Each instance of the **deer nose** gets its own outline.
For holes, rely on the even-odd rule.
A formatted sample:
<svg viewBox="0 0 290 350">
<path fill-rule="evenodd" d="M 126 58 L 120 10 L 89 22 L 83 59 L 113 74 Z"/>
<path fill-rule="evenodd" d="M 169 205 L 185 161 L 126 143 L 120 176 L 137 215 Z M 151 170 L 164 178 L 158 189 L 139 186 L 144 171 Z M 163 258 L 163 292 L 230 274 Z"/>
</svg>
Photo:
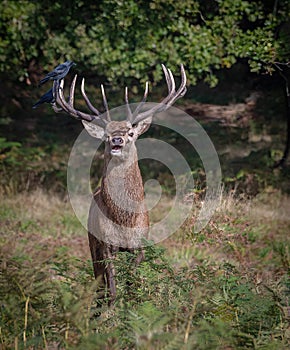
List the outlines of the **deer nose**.
<svg viewBox="0 0 290 350">
<path fill-rule="evenodd" d="M 115 145 L 122 145 L 124 141 L 123 140 L 121 137 L 113 137 L 112 140 L 112 144 Z"/>
</svg>

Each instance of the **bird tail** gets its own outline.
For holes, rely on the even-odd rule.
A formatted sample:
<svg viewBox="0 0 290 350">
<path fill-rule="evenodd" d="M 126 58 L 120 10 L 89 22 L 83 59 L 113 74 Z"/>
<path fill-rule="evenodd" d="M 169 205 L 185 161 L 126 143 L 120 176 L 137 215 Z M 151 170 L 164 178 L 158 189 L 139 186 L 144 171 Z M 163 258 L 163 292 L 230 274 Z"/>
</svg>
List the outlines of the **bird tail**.
<svg viewBox="0 0 290 350">
<path fill-rule="evenodd" d="M 43 103 L 39 101 L 35 103 L 32 107 L 32 109 L 34 109 L 39 108 L 37 107 Z"/>
<path fill-rule="evenodd" d="M 39 86 L 43 85 L 45 83 L 51 79 L 48 77 L 44 77 L 46 78 L 41 79 L 38 85 Z"/>
</svg>

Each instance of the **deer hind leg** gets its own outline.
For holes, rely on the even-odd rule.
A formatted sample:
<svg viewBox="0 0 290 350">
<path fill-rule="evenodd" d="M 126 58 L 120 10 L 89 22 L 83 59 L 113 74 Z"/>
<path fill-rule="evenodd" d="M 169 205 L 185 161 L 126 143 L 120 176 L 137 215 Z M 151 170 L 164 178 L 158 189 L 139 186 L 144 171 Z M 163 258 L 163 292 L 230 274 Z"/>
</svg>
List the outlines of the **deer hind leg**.
<svg viewBox="0 0 290 350">
<path fill-rule="evenodd" d="M 144 249 L 141 249 L 138 255 L 137 256 L 135 261 L 136 265 L 139 265 L 145 258 L 145 253 Z"/>
<path fill-rule="evenodd" d="M 145 250 L 143 248 L 139 249 L 135 250 L 137 249 L 130 249 L 126 248 L 124 249 L 120 249 L 120 251 L 126 251 L 132 254 L 136 253 L 136 257 L 134 261 L 136 267 L 137 266 L 145 259 Z"/>
</svg>

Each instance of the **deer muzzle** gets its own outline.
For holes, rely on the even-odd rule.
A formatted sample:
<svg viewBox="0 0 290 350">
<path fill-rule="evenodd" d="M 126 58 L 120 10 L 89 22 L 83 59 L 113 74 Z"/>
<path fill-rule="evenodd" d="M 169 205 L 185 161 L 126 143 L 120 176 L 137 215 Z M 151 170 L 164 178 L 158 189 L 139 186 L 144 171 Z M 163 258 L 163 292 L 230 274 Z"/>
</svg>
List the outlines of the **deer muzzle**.
<svg viewBox="0 0 290 350">
<path fill-rule="evenodd" d="M 118 136 L 119 137 L 113 137 L 111 140 L 111 154 L 114 155 L 120 155 L 122 153 L 122 149 L 125 143 L 123 138 Z"/>
</svg>

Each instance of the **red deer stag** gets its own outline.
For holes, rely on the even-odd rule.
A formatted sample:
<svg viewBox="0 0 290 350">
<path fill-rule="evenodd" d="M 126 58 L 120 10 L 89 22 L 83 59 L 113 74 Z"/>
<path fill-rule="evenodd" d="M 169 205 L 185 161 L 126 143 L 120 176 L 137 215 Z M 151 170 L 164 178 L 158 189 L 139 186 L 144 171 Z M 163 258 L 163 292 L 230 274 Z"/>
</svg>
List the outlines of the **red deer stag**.
<svg viewBox="0 0 290 350">
<path fill-rule="evenodd" d="M 144 189 L 138 163 L 137 151 L 135 142 L 140 135 L 147 131 L 150 126 L 153 115 L 169 108 L 174 102 L 186 93 L 186 74 L 181 64 L 181 86 L 176 90 L 174 78 L 171 71 L 162 65 L 168 88 L 168 95 L 159 103 L 149 110 L 141 111 L 148 94 L 148 83 L 147 83 L 142 101 L 138 104 L 136 109 L 132 113 L 128 100 L 128 90 L 125 88 L 125 97 L 127 116 L 126 121 L 112 121 L 110 114 L 104 89 L 101 84 L 102 94 L 105 112 L 101 113 L 92 105 L 84 90 L 84 79 L 82 80 L 81 89 L 82 95 L 91 114 L 77 110 L 74 106 L 74 94 L 77 75 L 73 79 L 68 100 L 64 96 L 64 79 L 53 82 L 53 93 L 55 101 L 53 107 L 56 112 L 65 112 L 77 119 L 81 120 L 85 128 L 91 136 L 104 140 L 105 144 L 103 175 L 101 185 L 94 194 L 90 210 L 88 222 L 88 235 L 94 271 L 95 278 L 101 280 L 103 286 L 107 288 L 112 304 L 116 296 L 115 271 L 113 261 L 114 257 L 119 250 L 131 251 L 141 246 L 141 240 L 146 238 L 149 228 L 149 217 L 144 201 Z M 141 249 L 136 262 L 140 262 L 145 257 Z"/>
</svg>

